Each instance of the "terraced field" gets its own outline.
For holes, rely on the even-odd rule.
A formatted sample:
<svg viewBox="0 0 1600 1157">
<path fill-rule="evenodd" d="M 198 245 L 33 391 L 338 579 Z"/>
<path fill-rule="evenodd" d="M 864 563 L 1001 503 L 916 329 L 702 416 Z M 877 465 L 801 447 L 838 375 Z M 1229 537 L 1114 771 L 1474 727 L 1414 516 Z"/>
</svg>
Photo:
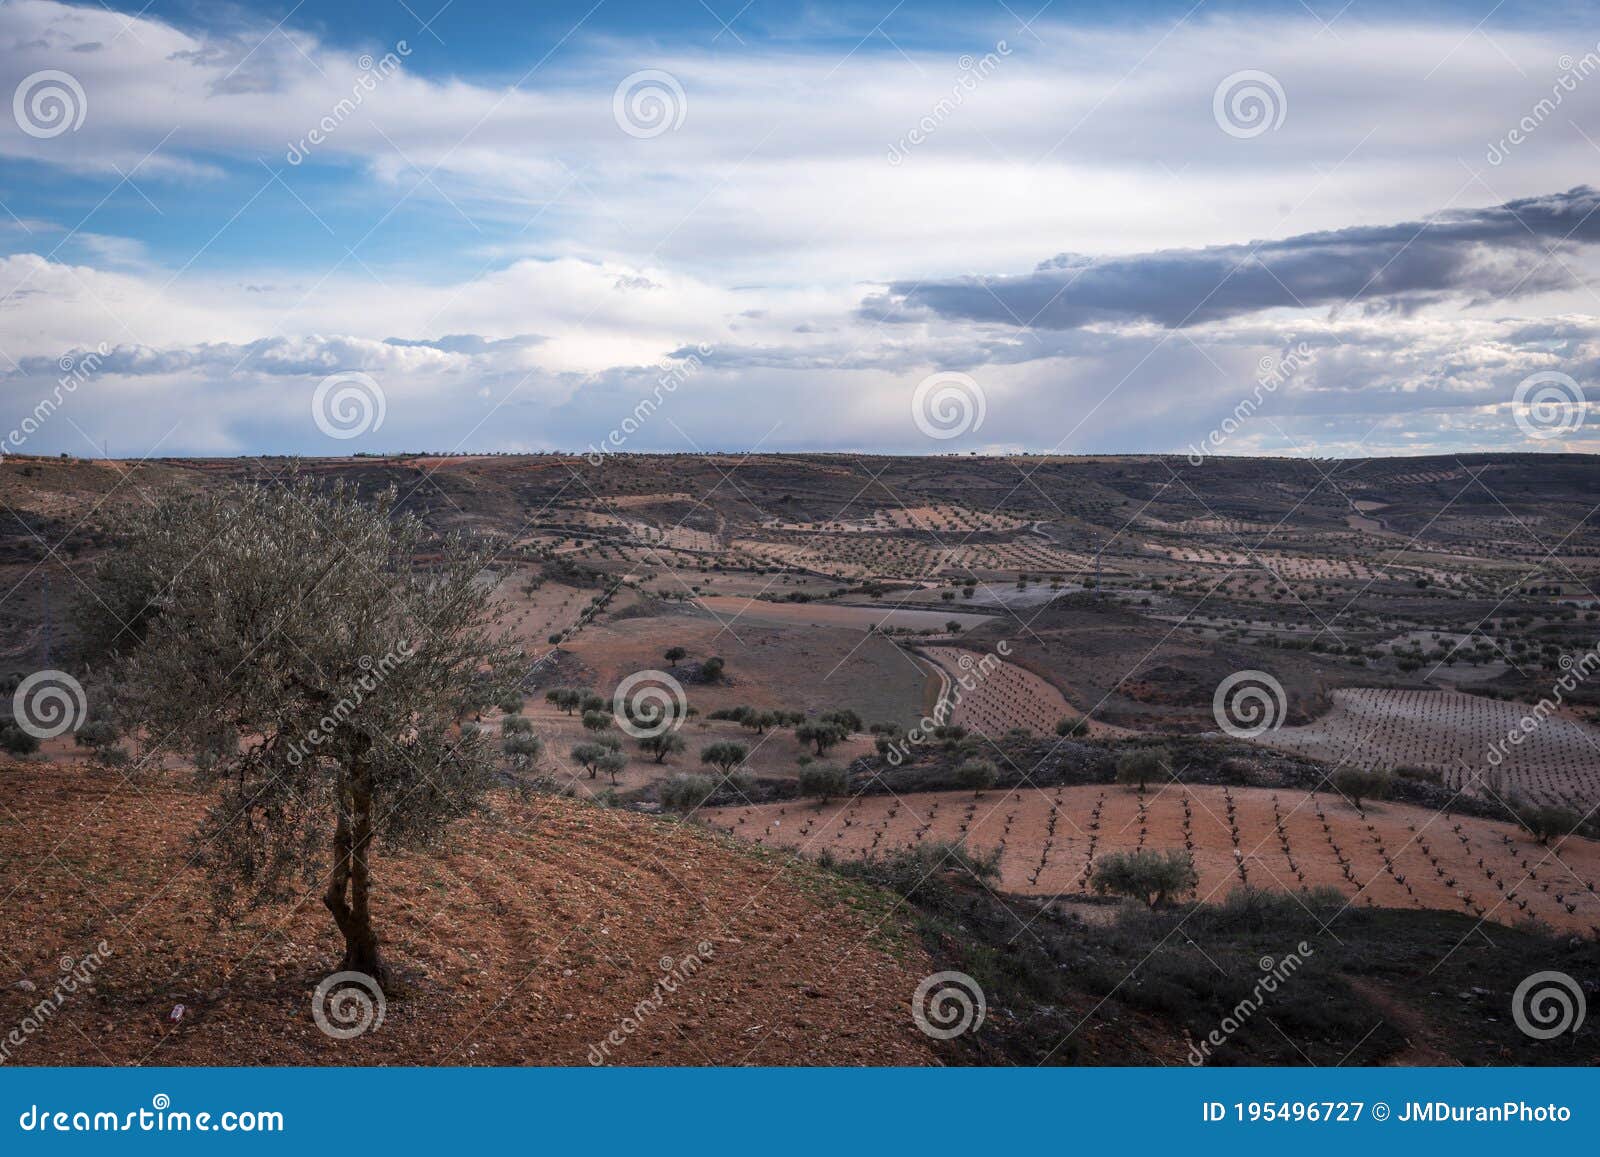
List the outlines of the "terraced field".
<svg viewBox="0 0 1600 1157">
<path fill-rule="evenodd" d="M 1453 691 L 1356 688 L 1335 691 L 1332 710 L 1311 724 L 1264 733 L 1257 742 L 1338 765 L 1384 768 L 1419 767 L 1439 772 L 1449 787 L 1508 797 L 1512 793 L 1536 802 L 1574 806 L 1585 812 L 1600 798 L 1600 729 L 1564 714 L 1553 715 L 1524 732 L 1524 720 L 1532 719 L 1532 707 Z"/>
<path fill-rule="evenodd" d="M 1001 888 L 1032 896 L 1086 895 L 1091 889 L 1096 860 L 1109 852 L 1143 848 L 1191 850 L 1199 877 L 1198 896 L 1217 900 L 1242 884 L 1290 891 L 1327 885 L 1343 892 L 1355 906 L 1451 910 L 1506 925 L 1534 916 L 1555 927 L 1593 934 L 1600 924 L 1600 843 L 1573 836 L 1553 847 L 1542 846 L 1512 825 L 1389 803 L 1360 812 L 1336 795 L 1174 784 L 1145 794 L 1112 785 L 1002 791 L 865 796 L 826 804 L 792 803 L 715 809 L 700 813 L 709 824 L 758 842 L 816 856 L 825 850 L 841 856 L 878 855 L 926 841 L 963 841 L 976 850 L 1000 849 Z"/>
</svg>

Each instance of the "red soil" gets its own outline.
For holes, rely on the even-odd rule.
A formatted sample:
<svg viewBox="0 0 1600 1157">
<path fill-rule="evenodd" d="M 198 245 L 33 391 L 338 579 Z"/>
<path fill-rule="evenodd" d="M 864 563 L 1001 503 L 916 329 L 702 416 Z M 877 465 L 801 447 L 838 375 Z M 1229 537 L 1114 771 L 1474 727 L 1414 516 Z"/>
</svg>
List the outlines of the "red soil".
<svg viewBox="0 0 1600 1157">
<path fill-rule="evenodd" d="M 1139 848 L 1162 850 L 1192 845 L 1202 899 L 1219 900 L 1241 883 L 1280 891 L 1331 885 L 1358 903 L 1382 907 L 1449 909 L 1508 924 L 1532 916 L 1558 928 L 1588 931 L 1600 925 L 1600 843 L 1574 837 L 1544 848 L 1512 825 L 1387 803 L 1370 805 L 1364 816 L 1339 797 L 1280 790 L 1171 785 L 1145 794 L 1110 785 L 1004 791 L 865 796 L 820 806 L 810 801 L 702 811 L 707 822 L 758 842 L 816 854 L 827 848 L 840 856 L 884 853 L 919 842 L 965 840 L 976 850 L 1000 847 L 1003 890 L 1047 897 L 1088 892 L 1094 859 L 1107 852 Z"/>
<path fill-rule="evenodd" d="M 55 989 L 62 956 L 83 960 L 102 939 L 112 949 L 89 991 L 74 994 L 12 1053 L 11 1064 L 586 1064 L 592 1047 L 616 1030 L 624 1038 L 607 1059 L 618 1064 L 924 1064 L 935 1058 L 909 1016 L 910 994 L 932 967 L 883 898 L 867 896 L 790 859 L 772 860 L 693 828 L 551 797 L 501 802 L 498 817 L 459 825 L 440 854 L 388 857 L 376 867 L 376 919 L 401 983 L 392 985 L 382 1026 L 350 1041 L 331 1040 L 313 1024 L 312 989 L 339 965 L 339 946 L 328 916 L 314 896 L 293 908 L 265 908 L 246 923 L 212 928 L 204 880 L 186 866 L 188 837 L 204 801 L 165 782 L 133 784 L 82 766 L 0 763 L 0 918 L 11 931 L 0 951 L 0 1023 L 9 1031 Z M 622 1024 L 664 975 L 660 961 L 700 955 L 700 968 L 629 1033 Z"/>
</svg>

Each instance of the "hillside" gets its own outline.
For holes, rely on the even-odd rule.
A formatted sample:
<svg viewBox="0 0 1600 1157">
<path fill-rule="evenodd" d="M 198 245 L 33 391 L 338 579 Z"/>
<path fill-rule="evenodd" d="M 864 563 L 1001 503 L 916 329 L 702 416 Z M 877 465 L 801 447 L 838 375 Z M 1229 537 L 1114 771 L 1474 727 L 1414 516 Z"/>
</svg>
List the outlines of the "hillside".
<svg viewBox="0 0 1600 1157">
<path fill-rule="evenodd" d="M 390 996 L 381 1026 L 353 1040 L 329 1039 L 308 1016 L 314 987 L 339 964 L 338 937 L 315 896 L 292 909 L 266 908 L 240 924 L 213 929 L 203 878 L 186 867 L 186 841 L 202 800 L 166 783 L 129 783 L 87 767 L 0 762 L 0 878 L 6 882 L 0 922 L 27 935 L 7 937 L 0 1017 L 14 1025 L 57 983 L 61 958 L 85 959 L 103 939 L 111 949 L 87 996 L 74 996 L 12 1056 L 20 1064 L 585 1064 L 613 1030 L 623 1037 L 604 1059 L 619 1064 L 928 1064 L 936 1058 L 906 1012 L 910 993 L 932 967 L 884 896 L 778 857 L 762 856 L 697 829 L 545 795 L 524 804 L 505 798 L 494 821 L 476 820 L 455 829 L 440 857 L 403 856 L 380 863 L 377 918 L 404 989 Z M 670 965 L 692 956 L 701 961 L 659 1008 L 624 1028 Z"/>
</svg>

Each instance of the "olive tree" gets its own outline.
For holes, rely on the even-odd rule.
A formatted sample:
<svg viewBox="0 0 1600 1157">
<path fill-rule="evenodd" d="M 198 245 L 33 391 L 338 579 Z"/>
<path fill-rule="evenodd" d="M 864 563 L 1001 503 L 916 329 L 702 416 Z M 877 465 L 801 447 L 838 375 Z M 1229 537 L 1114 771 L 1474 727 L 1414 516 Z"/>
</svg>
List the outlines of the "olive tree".
<svg viewBox="0 0 1600 1157">
<path fill-rule="evenodd" d="M 343 968 L 388 978 L 372 913 L 374 850 L 426 845 L 451 821 L 475 808 L 495 775 L 497 751 L 485 729 L 459 724 L 470 704 L 508 695 L 517 655 L 494 629 L 493 586 L 484 581 L 486 558 L 458 539 L 436 544 L 419 519 L 399 511 L 393 490 L 365 503 L 344 483 L 323 487 L 297 475 L 281 485 L 238 484 L 167 500 L 134 514 L 125 545 L 99 562 L 81 616 L 84 639 L 115 685 L 123 734 L 146 737 L 145 760 L 169 749 L 193 756 L 198 776 L 217 791 L 194 840 L 194 860 L 205 870 L 220 909 L 298 899 L 306 887 L 318 889 L 344 940 Z M 440 559 L 422 572 L 412 562 L 423 546 Z"/>
</svg>

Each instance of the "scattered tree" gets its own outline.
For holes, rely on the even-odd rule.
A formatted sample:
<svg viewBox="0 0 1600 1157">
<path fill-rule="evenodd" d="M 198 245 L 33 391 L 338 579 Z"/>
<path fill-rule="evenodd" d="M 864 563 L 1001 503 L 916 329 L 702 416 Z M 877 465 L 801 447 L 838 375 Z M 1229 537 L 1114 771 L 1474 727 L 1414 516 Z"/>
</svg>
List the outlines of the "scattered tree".
<svg viewBox="0 0 1600 1157">
<path fill-rule="evenodd" d="M 1112 894 L 1138 899 L 1154 909 L 1170 900 L 1189 894 L 1199 883 L 1191 854 L 1177 850 L 1158 851 L 1141 849 L 1136 851 L 1107 853 L 1095 860 L 1092 884 L 1097 894 Z"/>
<path fill-rule="evenodd" d="M 980 795 L 982 791 L 994 785 L 998 777 L 998 769 L 994 763 L 988 760 L 975 759 L 965 761 L 955 771 L 955 782 L 963 788 L 972 788 L 975 796 Z"/>
<path fill-rule="evenodd" d="M 845 794 L 848 790 L 848 777 L 844 767 L 830 763 L 813 763 L 800 769 L 798 776 L 798 790 L 802 796 L 818 798 L 821 803 L 825 803 L 832 797 Z"/>
<path fill-rule="evenodd" d="M 434 549 L 434 534 L 416 517 L 400 510 L 394 490 L 362 503 L 353 487 L 295 478 L 277 485 L 238 484 L 165 500 L 133 514 L 126 546 L 105 556 L 94 572 L 94 596 L 81 606 L 81 634 L 91 654 L 106 658 L 124 732 L 160 737 L 151 751 L 212 752 L 200 776 L 219 790 L 194 844 L 221 908 L 296 898 L 309 878 L 323 884 L 322 898 L 345 940 L 343 969 L 364 972 L 382 984 L 388 975 L 370 910 L 374 849 L 426 844 L 453 819 L 476 807 L 493 780 L 496 762 L 492 741 L 476 728 L 457 729 L 461 703 L 497 698 L 521 663 L 505 634 L 495 632 L 494 588 L 480 581 L 489 558 L 455 538 Z M 424 546 L 442 556 L 425 574 L 411 565 Z M 215 743 L 219 732 L 235 737 L 228 747 Z"/>
</svg>

